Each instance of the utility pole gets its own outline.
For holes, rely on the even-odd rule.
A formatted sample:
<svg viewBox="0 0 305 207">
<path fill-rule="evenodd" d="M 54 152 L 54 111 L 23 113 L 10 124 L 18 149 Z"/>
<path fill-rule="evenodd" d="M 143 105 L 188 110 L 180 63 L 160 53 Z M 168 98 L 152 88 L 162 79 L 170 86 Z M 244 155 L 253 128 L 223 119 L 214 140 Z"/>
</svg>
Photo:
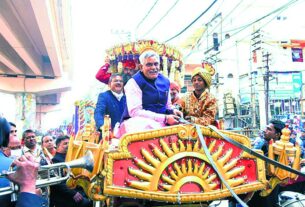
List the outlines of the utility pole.
<svg viewBox="0 0 305 207">
<path fill-rule="evenodd" d="M 264 62 L 267 64 L 263 67 L 267 70 L 266 71 L 264 75 L 264 82 L 265 90 L 264 88 L 265 96 L 265 103 L 266 123 L 268 123 L 269 119 L 269 81 L 270 75 L 269 64 L 269 60 L 271 55 L 268 51 L 266 54 L 263 54 L 263 62 Z"/>
<path fill-rule="evenodd" d="M 256 110 L 256 89 L 255 91 L 256 86 L 256 82 L 255 80 L 257 75 L 257 71 L 255 74 L 251 67 L 250 73 L 249 75 L 250 79 L 251 95 L 251 113 L 252 127 L 255 128 L 257 127 L 256 118 L 257 113 Z M 262 49 L 261 46 L 262 41 L 261 38 L 262 37 L 261 32 L 260 30 L 256 30 L 256 31 L 252 33 L 252 39 L 251 37 L 252 45 L 251 44 L 252 51 L 251 49 L 252 55 L 252 60 L 254 64 L 257 64 L 258 60 L 258 54 L 261 50 Z"/>
</svg>

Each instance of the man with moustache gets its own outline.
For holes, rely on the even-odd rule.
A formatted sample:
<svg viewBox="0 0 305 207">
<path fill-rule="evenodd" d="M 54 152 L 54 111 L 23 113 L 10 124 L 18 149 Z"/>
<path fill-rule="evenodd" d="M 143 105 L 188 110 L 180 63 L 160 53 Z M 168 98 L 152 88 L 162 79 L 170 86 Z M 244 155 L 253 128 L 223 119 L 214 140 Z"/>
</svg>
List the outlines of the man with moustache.
<svg viewBox="0 0 305 207">
<path fill-rule="evenodd" d="M 92 202 L 86 197 L 81 187 L 78 187 L 74 189 L 67 188 L 65 180 L 59 184 L 51 186 L 50 187 L 51 190 L 50 201 L 51 204 L 56 206 L 57 207 L 72 207 L 76 206 L 81 207 L 88 207 L 92 206 Z M 56 153 L 52 160 L 53 163 L 58 163 L 65 162 L 66 155 L 68 150 L 69 140 L 69 136 L 63 135 L 65 136 L 61 136 L 56 139 Z"/>
<path fill-rule="evenodd" d="M 273 119 L 272 120 L 271 119 L 263 132 L 263 139 L 262 139 L 254 144 L 253 148 L 256 149 L 261 149 L 264 153 L 267 157 L 268 155 L 269 144 L 270 140 L 276 141 L 279 140 L 282 134 L 281 130 L 285 127 L 285 123 L 279 120 Z"/>
<path fill-rule="evenodd" d="M 94 113 L 94 117 L 97 129 L 100 131 L 100 141 L 102 137 L 102 127 L 104 124 L 104 119 L 105 115 L 109 115 L 111 119 L 111 129 L 114 129 L 116 123 L 119 123 L 124 110 L 124 107 L 126 103 L 126 98 L 123 92 L 123 79 L 121 75 L 117 74 L 112 74 L 108 84 L 110 89 L 105 92 L 99 94 L 98 99 Z"/>
<path fill-rule="evenodd" d="M 260 149 L 264 152 L 265 156 L 269 156 L 268 155 L 269 144 L 270 140 L 276 141 L 279 140 L 282 134 L 282 130 L 285 126 L 286 125 L 282 121 L 273 119 L 274 120 L 270 120 L 263 133 L 264 134 L 264 138 L 262 142 L 257 143 L 254 147 L 256 149 Z M 260 191 L 255 192 L 248 204 L 250 207 L 263 206 L 277 207 L 278 205 L 278 196 L 281 187 L 278 184 L 269 195 L 264 197 L 260 195 Z"/>
<path fill-rule="evenodd" d="M 38 146 L 37 145 L 36 136 L 35 132 L 31 129 L 28 129 L 24 131 L 22 135 L 22 139 L 24 143 L 24 145 L 22 151 L 23 154 L 27 154 L 28 153 L 35 157 L 35 161 L 40 162 L 43 155 L 41 148 Z"/>
<path fill-rule="evenodd" d="M 132 76 L 138 72 L 138 69 L 134 60 L 127 60 L 123 62 L 123 72 L 122 74 L 123 80 L 124 86 L 131 77 L 132 79 Z"/>
<path fill-rule="evenodd" d="M 140 65 L 141 69 L 129 80 L 124 88 L 126 96 L 126 105 L 123 116 L 123 121 L 115 136 L 119 137 L 126 133 L 135 132 L 151 129 L 159 128 L 168 125 L 179 124 L 179 117 L 182 113 L 172 107 L 169 93 L 170 81 L 159 72 L 160 66 L 160 57 L 155 51 L 147 50 L 140 55 L 139 59 L 141 64 Z"/>
<path fill-rule="evenodd" d="M 28 156 L 26 155 L 30 155 L 33 157 L 34 161 L 40 164 L 41 166 L 49 164 L 40 146 L 37 145 L 36 137 L 36 133 L 31 129 L 28 129 L 23 132 L 22 138 L 24 142 L 24 145 L 22 150 L 22 154 Z M 48 191 L 47 187 L 43 187 L 39 189 L 40 192 L 44 198 L 48 199 Z M 41 176 L 44 177 L 44 175 Z"/>
</svg>

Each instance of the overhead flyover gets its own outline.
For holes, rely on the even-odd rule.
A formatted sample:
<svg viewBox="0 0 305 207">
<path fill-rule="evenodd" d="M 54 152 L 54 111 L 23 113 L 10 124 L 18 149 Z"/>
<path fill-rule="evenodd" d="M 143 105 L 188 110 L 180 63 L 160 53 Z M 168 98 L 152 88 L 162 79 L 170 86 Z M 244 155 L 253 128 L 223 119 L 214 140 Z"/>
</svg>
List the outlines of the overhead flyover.
<svg viewBox="0 0 305 207">
<path fill-rule="evenodd" d="M 71 65 L 71 42 L 70 44 L 71 30 L 70 17 L 71 10 L 69 1 L 62 1 L 56 0 L 52 1 L 40 0 L 30 0 L 26 1 L 14 0 L 1 0 L 0 5 L 0 91 L 7 93 L 34 93 L 36 97 L 53 94 L 57 94 L 70 89 Z"/>
</svg>

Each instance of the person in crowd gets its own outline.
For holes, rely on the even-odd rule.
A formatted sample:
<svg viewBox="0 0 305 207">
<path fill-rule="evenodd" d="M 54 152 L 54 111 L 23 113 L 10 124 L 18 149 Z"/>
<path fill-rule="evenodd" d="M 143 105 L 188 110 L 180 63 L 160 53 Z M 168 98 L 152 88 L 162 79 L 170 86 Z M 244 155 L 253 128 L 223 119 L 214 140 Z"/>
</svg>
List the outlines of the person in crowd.
<svg viewBox="0 0 305 207">
<path fill-rule="evenodd" d="M 292 130 L 290 134 L 289 142 L 293 144 L 295 147 L 295 145 L 297 142 L 297 132 L 294 130 Z"/>
<path fill-rule="evenodd" d="M 299 145 L 298 146 L 300 147 L 301 153 L 301 158 L 303 157 L 304 153 L 303 144 L 302 140 L 298 137 L 298 134 L 296 130 L 291 130 L 289 142 L 293 144 L 295 146 Z"/>
<path fill-rule="evenodd" d="M 300 130 L 300 134 L 299 138 L 301 142 L 300 148 L 301 147 L 303 151 L 303 156 L 302 157 L 304 160 L 305 156 L 305 152 L 304 154 L 305 150 L 305 129 L 301 128 Z"/>
<path fill-rule="evenodd" d="M 32 129 L 28 129 L 24 131 L 22 135 L 22 139 L 24 140 L 24 145 L 22 150 L 22 154 L 24 155 L 28 155 L 29 154 L 34 157 L 35 161 L 41 165 L 41 166 L 50 164 L 47 160 L 47 159 L 43 153 L 42 149 L 41 148 L 37 143 L 36 138 L 36 134 Z M 48 196 L 49 192 L 48 187 L 43 187 L 37 190 L 38 191 L 42 194 L 42 195 L 45 199 L 46 198 L 48 202 Z M 47 175 L 45 174 L 41 174 L 41 177 L 43 178 Z"/>
<path fill-rule="evenodd" d="M 102 137 L 102 128 L 101 128 L 104 124 L 104 116 L 108 114 L 111 119 L 111 129 L 113 130 L 115 126 L 116 123 L 119 123 L 124 110 L 124 107 L 126 103 L 126 98 L 123 92 L 123 79 L 121 75 L 117 74 L 112 74 L 109 81 L 109 88 L 110 89 L 105 92 L 99 94 L 96 106 L 94 113 L 94 117 L 97 129 L 100 131 L 100 141 Z"/>
<path fill-rule="evenodd" d="M 272 119 L 266 127 L 263 133 L 264 134 L 264 138 L 263 142 L 259 143 L 255 147 L 255 149 L 260 149 L 264 152 L 265 156 L 268 156 L 269 142 L 271 140 L 275 141 L 279 140 L 282 134 L 282 130 L 285 126 L 285 123 L 279 120 Z M 252 198 L 248 203 L 250 207 L 263 206 L 277 207 L 278 199 L 278 194 L 280 191 L 280 187 L 279 185 L 274 188 L 274 189 L 268 196 L 264 197 L 259 195 L 259 191 L 255 192 Z"/>
<path fill-rule="evenodd" d="M 122 118 L 123 122 L 121 124 L 115 135 L 117 137 L 129 132 L 134 132 L 158 128 L 168 125 L 179 124 L 179 117 L 183 114 L 178 110 L 172 108 L 169 92 L 170 81 L 159 72 L 160 64 L 160 59 L 158 54 L 153 51 L 149 50 L 142 53 L 139 58 L 141 65 L 141 69 L 129 80 L 124 88 L 126 96 L 126 106 Z"/>
<path fill-rule="evenodd" d="M 272 139 L 275 143 L 275 141 L 279 140 L 282 134 L 282 130 L 285 126 L 285 123 L 279 120 L 272 119 L 266 127 L 263 133 L 264 137 L 264 139 L 259 142 L 255 143 L 256 144 L 252 147 L 255 149 L 260 149 L 265 153 L 263 154 L 268 155 L 268 151 L 269 141 Z"/>
<path fill-rule="evenodd" d="M 180 99 L 179 95 L 180 91 L 180 86 L 175 82 L 171 82 L 170 85 L 170 90 L 171 102 L 174 107 L 175 105 L 175 107 L 180 105 Z"/>
<path fill-rule="evenodd" d="M 133 60 L 125 60 L 123 63 L 123 70 L 122 77 L 123 75 L 123 80 L 124 86 L 131 77 L 132 79 L 132 76 L 138 72 L 138 68 L 135 61 Z"/>
<path fill-rule="evenodd" d="M 68 145 L 70 137 L 66 135 L 62 135 L 64 136 L 59 136 L 56 140 L 56 152 L 52 160 L 54 163 L 65 162 L 66 152 L 67 154 L 68 149 Z"/>
<path fill-rule="evenodd" d="M 24 142 L 23 150 L 23 154 L 29 153 L 33 155 L 33 156 L 37 158 L 41 154 L 41 150 L 37 145 L 36 136 L 35 132 L 31 129 L 28 129 L 24 131 L 22 135 L 22 139 Z"/>
<path fill-rule="evenodd" d="M 10 126 L 10 139 L 13 138 L 17 138 L 17 129 L 16 124 L 12 123 L 13 122 L 9 122 Z"/>
<path fill-rule="evenodd" d="M 122 75 L 123 79 L 123 84 L 125 85 L 130 78 L 139 70 L 138 67 L 137 61 L 133 60 L 124 60 L 120 63 L 118 63 L 118 73 Z M 108 56 L 105 59 L 105 63 L 98 71 L 96 75 L 96 79 L 103 83 L 108 84 L 109 82 L 109 80 L 112 74 L 110 66 L 110 60 Z"/>
<path fill-rule="evenodd" d="M 111 71 L 109 71 L 110 67 L 110 60 L 108 56 L 105 59 L 105 63 L 98 71 L 96 75 L 96 79 L 103 83 L 108 84 L 109 80 L 111 76 Z"/>
<path fill-rule="evenodd" d="M 35 157 L 35 160 L 42 165 L 47 165 L 48 163 L 42 151 L 41 147 L 37 145 L 36 134 L 32 129 L 28 129 L 24 131 L 22 135 L 22 139 L 24 140 L 24 145 L 22 151 L 23 154 L 30 154 Z"/>
<path fill-rule="evenodd" d="M 259 130 L 258 132 L 258 136 L 254 138 L 251 142 L 252 149 L 261 149 L 261 146 L 260 146 L 264 141 L 264 132 L 263 130 Z"/>
<path fill-rule="evenodd" d="M 46 159 L 49 165 L 50 164 L 52 163 L 52 159 L 56 152 L 54 141 L 52 136 L 48 135 L 43 135 L 45 136 L 42 136 L 41 140 L 42 150 Z"/>
<path fill-rule="evenodd" d="M 66 185 L 65 180 L 61 183 L 56 185 L 50 186 L 51 191 L 50 202 L 56 206 L 57 207 L 72 207 L 76 206 L 81 207 L 90 207 L 92 206 L 92 202 L 86 197 L 83 191 L 79 186 L 75 189 L 69 189 Z M 66 152 L 67 154 L 69 140 L 69 136 L 61 136 L 56 139 L 56 153 L 52 160 L 53 163 L 56 163 L 65 162 Z"/>
<path fill-rule="evenodd" d="M 11 157 L 13 159 L 14 159 L 21 156 L 22 154 L 22 152 L 21 147 L 22 149 L 21 143 L 17 136 L 17 131 L 15 123 L 9 122 L 10 127 L 10 131 L 9 142 L 8 147 L 2 152 L 4 152 L 6 156 Z"/>
<path fill-rule="evenodd" d="M 17 202 L 15 207 L 39 207 L 47 205 L 47 201 L 40 196 L 36 195 L 36 181 L 39 165 L 39 164 L 35 162 L 32 156 L 28 155 L 21 156 L 19 159 L 13 160 L 4 155 L 2 149 L 8 146 L 10 141 L 10 131 L 11 127 L 4 117 L 0 117 L 0 171 L 1 173 L 3 170 L 8 171 L 11 166 L 15 166 L 16 172 L 11 174 L 6 178 L 0 178 L 0 188 L 6 187 L 10 186 L 9 180 L 19 185 L 20 188 Z M 0 201 L 1 207 L 11 207 L 15 206 L 15 203 L 11 202 L 11 195 L 0 195 Z"/>
<path fill-rule="evenodd" d="M 0 172 L 7 171 L 11 167 L 13 160 L 9 158 L 9 154 L 10 149 L 8 148 L 10 132 L 10 127 L 6 119 L 0 117 L 0 164 L 1 162 L 0 168 Z M 5 196 L 0 196 L 0 203 L 6 206 L 10 206 L 11 205 L 10 201 L 11 197 L 10 195 L 3 195 Z M 8 179 L 6 178 L 0 178 L 0 188 L 6 187 L 10 186 L 10 183 Z"/>
<path fill-rule="evenodd" d="M 207 125 L 214 124 L 217 110 L 217 103 L 216 98 L 208 91 L 211 85 L 212 79 L 211 74 L 205 69 L 201 67 L 196 67 L 192 74 L 191 79 L 194 89 L 194 91 L 185 94 L 182 98 L 180 102 L 183 113 L 186 120 L 196 124 Z"/>
</svg>

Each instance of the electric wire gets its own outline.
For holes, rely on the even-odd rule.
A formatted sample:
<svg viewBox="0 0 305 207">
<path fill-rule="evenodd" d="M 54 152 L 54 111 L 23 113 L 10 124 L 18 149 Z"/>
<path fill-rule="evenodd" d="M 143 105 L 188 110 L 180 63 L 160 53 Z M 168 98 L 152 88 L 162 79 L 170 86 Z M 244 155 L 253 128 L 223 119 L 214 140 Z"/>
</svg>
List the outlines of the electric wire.
<svg viewBox="0 0 305 207">
<path fill-rule="evenodd" d="M 283 12 L 289 8 L 290 6 L 300 0 L 293 0 L 289 2 L 267 14 L 254 21 L 253 22 L 234 29 L 223 32 L 221 35 L 225 33 L 229 33 L 230 31 L 234 31 L 238 29 L 240 29 L 240 30 L 236 32 L 229 36 L 231 36 L 232 37 L 236 35 L 240 32 L 252 25 L 270 16 L 275 13 L 278 14 L 275 16 L 270 20 L 264 24 L 260 27 L 258 28 L 261 29 L 267 25 L 279 14 Z M 226 51 L 236 46 L 235 45 L 235 44 L 232 45 L 224 49 L 222 49 L 222 51 Z M 245 39 L 246 38 L 252 34 L 248 34 L 240 39 L 240 41 Z M 222 44 L 223 40 L 218 44 Z M 191 55 L 193 52 L 195 51 L 191 51 Z M 190 55 L 189 53 L 188 57 Z"/>
<path fill-rule="evenodd" d="M 243 1 L 244 3 L 244 0 L 240 0 L 242 1 L 239 1 L 235 7 L 223 18 L 223 23 L 228 17 L 229 19 L 230 14 L 231 16 L 233 12 L 240 6 Z M 242 12 L 244 12 L 253 5 L 253 2 L 254 2 L 257 0 L 253 0 L 255 1 L 252 1 L 252 3 L 250 3 L 247 7 L 244 8 Z M 219 22 L 213 29 L 210 33 L 213 33 L 220 24 Z M 239 16 L 240 13 L 239 13 L 235 16 Z M 228 25 L 227 23 L 225 26 Z M 226 32 L 221 32 L 224 33 Z"/>
<path fill-rule="evenodd" d="M 274 20 L 275 19 L 277 15 L 281 13 L 288 9 L 291 5 L 297 2 L 299 0 L 293 0 L 275 10 L 260 18 L 252 22 L 252 24 L 248 24 L 243 27 L 238 31 L 231 35 L 231 37 L 237 35 L 237 34 L 245 29 L 250 26 L 258 22 L 259 21 L 264 20 L 262 19 L 266 18 L 275 13 L 277 14 L 272 18 L 264 24 L 257 29 L 258 30 L 262 29 L 264 27 Z M 252 34 L 248 34 L 246 35 L 239 40 L 241 41 L 250 36 Z M 235 44 L 227 48 L 222 50 L 222 51 L 226 51 L 232 48 L 233 47 L 235 47 Z"/>
<path fill-rule="evenodd" d="M 211 7 L 219 0 L 214 0 L 204 12 L 203 12 L 195 19 L 186 27 L 184 29 L 174 36 L 165 41 L 166 43 L 174 39 L 179 36 L 183 33 L 199 19 L 206 13 L 211 9 Z"/>
<path fill-rule="evenodd" d="M 176 0 L 176 2 L 171 6 L 169 10 L 167 10 L 167 11 L 154 25 L 142 36 L 144 37 L 148 34 L 162 21 L 169 13 L 177 4 L 179 1 L 180 0 Z"/>
<path fill-rule="evenodd" d="M 219 12 L 221 8 L 222 7 L 225 0 L 223 0 L 221 3 L 220 2 L 218 7 L 215 11 L 215 15 L 217 15 Z"/>
<path fill-rule="evenodd" d="M 291 5 L 297 2 L 299 0 L 293 0 L 289 2 L 278 8 L 258 19 L 253 21 L 253 22 L 250 23 L 237 28 L 232 29 L 224 32 L 225 33 L 231 32 L 236 30 L 240 29 L 240 30 L 236 32 L 238 33 L 243 30 L 252 25 L 270 16 L 275 13 L 282 11 L 284 11 Z M 235 34 L 236 33 L 232 34 L 235 35 Z"/>
<path fill-rule="evenodd" d="M 193 55 L 194 49 L 195 48 L 196 48 L 200 47 L 202 38 L 204 37 L 204 33 L 203 33 L 199 40 L 198 40 L 196 45 L 192 48 L 191 48 L 190 52 L 186 55 L 184 59 L 187 59 L 192 53 Z M 240 0 L 228 14 L 224 17 L 222 21 L 223 21 L 229 17 L 241 4 L 243 1 L 244 0 Z M 220 24 L 221 23 L 218 23 L 211 32 L 212 34 Z M 208 39 L 208 35 L 207 33 L 207 37 Z M 252 4 L 253 3 L 249 4 L 252 5 Z M 247 9 L 249 7 L 248 5 Z M 210 20 L 209 22 L 211 22 Z"/>
<path fill-rule="evenodd" d="M 238 30 L 238 31 L 229 36 L 233 37 L 245 29 L 254 24 L 276 13 L 278 16 L 278 14 L 283 12 L 289 8 L 289 6 L 290 6 L 298 1 L 299 0 L 293 0 L 283 5 L 276 9 L 252 22 L 237 28 L 236 28 L 222 32 L 221 36 L 223 34 L 225 34 L 234 31 Z M 264 27 L 270 23 L 276 16 L 269 21 L 263 25 L 258 29 L 260 29 Z M 222 49 L 222 51 L 226 51 L 232 48 L 233 47 L 235 47 L 235 44 L 225 49 Z M 244 39 L 249 36 L 251 35 L 249 34 L 239 40 L 240 41 Z M 221 40 L 219 44 L 222 44 L 224 40 Z M 191 51 L 191 55 L 193 52 L 195 51 Z M 188 56 L 190 55 L 189 53 Z"/>
<path fill-rule="evenodd" d="M 156 5 L 157 5 L 158 1 L 159 0 L 156 0 L 152 7 L 150 9 L 147 13 L 139 23 L 136 28 L 136 31 L 140 26 L 145 20 L 149 15 Z"/>
</svg>

